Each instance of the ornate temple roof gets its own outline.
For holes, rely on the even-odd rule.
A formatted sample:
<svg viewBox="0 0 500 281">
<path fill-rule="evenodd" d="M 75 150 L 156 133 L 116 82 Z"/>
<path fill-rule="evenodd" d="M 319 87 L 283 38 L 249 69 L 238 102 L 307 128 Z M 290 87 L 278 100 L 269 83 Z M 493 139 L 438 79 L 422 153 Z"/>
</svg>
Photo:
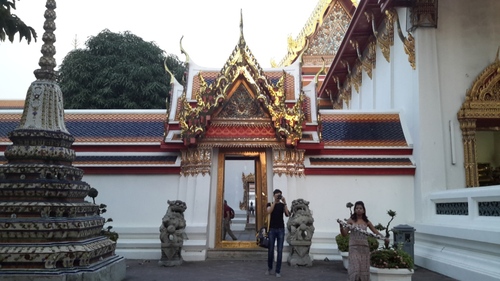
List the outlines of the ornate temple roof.
<svg viewBox="0 0 500 281">
<path fill-rule="evenodd" d="M 345 147 L 370 148 L 407 148 L 411 147 L 411 143 L 407 139 L 404 127 L 401 121 L 399 113 L 353 113 L 349 112 L 333 111 L 331 114 L 325 113 L 321 115 L 322 119 L 322 134 L 324 143 L 326 148 L 330 147 L 335 148 Z"/>
<path fill-rule="evenodd" d="M 0 109 L 23 109 L 25 101 L 23 100 L 2 100 L 0 104 Z"/>
<path fill-rule="evenodd" d="M 397 112 L 374 113 L 366 112 L 350 112 L 331 110 L 331 102 L 316 98 L 316 84 L 302 87 L 302 70 L 300 61 L 296 60 L 290 65 L 280 68 L 262 69 L 248 47 L 243 35 L 243 24 L 241 20 L 238 43 L 221 69 L 198 66 L 182 47 L 188 69 L 184 85 L 171 78 L 170 106 L 166 112 L 162 110 L 66 110 L 65 115 L 67 130 L 75 137 L 74 148 L 77 154 L 74 164 L 85 169 L 86 173 L 101 173 L 100 167 L 161 167 L 162 169 L 144 170 L 140 173 L 165 173 L 167 168 L 169 172 L 178 173 L 180 165 L 179 151 L 193 146 L 204 147 L 231 147 L 235 148 L 266 147 L 280 148 L 290 145 L 306 151 L 306 174 L 343 173 L 347 169 L 375 169 L 382 168 L 395 169 L 404 174 L 414 172 L 415 167 L 411 159 L 412 144 L 406 132 L 405 125 Z M 6 136 L 19 122 L 21 110 L 0 110 L 0 146 L 9 144 L 9 140 Z M 320 1 L 329 4 L 326 15 L 334 15 L 332 7 L 342 8 L 349 1 Z M 315 35 L 320 29 L 321 25 L 315 25 Z M 317 83 L 319 72 L 315 78 Z"/>
<path fill-rule="evenodd" d="M 84 169 L 86 173 L 110 173 L 109 167 L 119 168 L 118 173 L 129 172 L 132 168 L 135 172 L 146 173 L 163 173 L 167 170 L 174 168 L 173 172 L 179 172 L 178 154 L 162 151 L 160 145 L 163 138 L 163 129 L 165 117 L 165 110 L 65 110 L 65 126 L 75 139 L 72 147 L 76 152 L 76 157 L 73 163 L 74 166 Z M 4 150 L 6 146 L 12 144 L 7 135 L 19 125 L 22 114 L 22 110 L 1 110 L 0 115 L 0 151 Z M 7 163 L 6 157 L 0 152 L 0 164 Z"/>
<path fill-rule="evenodd" d="M 162 139 L 163 125 L 165 114 L 165 110 L 65 110 L 65 121 L 67 129 L 75 138 L 74 146 L 97 144 L 103 145 L 110 144 L 150 144 L 159 145 Z M 18 126 L 21 118 L 22 112 L 18 110 L 13 110 L 9 112 L 2 111 L 0 114 L 0 144 L 5 144 L 10 143 L 7 134 Z"/>
<path fill-rule="evenodd" d="M 382 1 L 376 0 L 366 0 L 360 2 L 352 17 L 351 22 L 339 47 L 337 54 L 331 64 L 322 85 L 318 92 L 318 97 L 329 99 L 337 103 L 332 106 L 336 109 L 342 100 L 348 102 L 350 98 L 349 93 L 351 86 L 355 86 L 353 82 L 358 74 L 354 69 L 359 70 L 364 69 L 371 78 L 371 72 L 375 65 L 375 46 L 378 44 L 387 60 L 390 52 L 390 47 L 393 43 L 394 32 L 392 28 L 387 28 L 387 26 L 393 26 L 395 20 L 394 15 L 389 10 L 394 7 L 403 7 L 408 6 L 411 1 L 386 0 Z M 376 31 L 385 21 L 386 30 L 383 34 Z"/>
<path fill-rule="evenodd" d="M 304 62 L 304 66 L 313 65 L 317 66 L 322 64 L 321 57 L 327 60 L 328 65 L 332 63 L 333 58 L 336 54 L 351 20 L 352 15 L 356 8 L 358 1 L 340 0 L 320 0 L 303 28 L 294 40 L 290 35 L 288 41 L 288 51 L 286 56 L 278 63 L 274 62 L 270 63 L 275 67 L 279 67 L 291 65 L 302 53 L 302 58 Z"/>
<path fill-rule="evenodd" d="M 246 146 L 250 147 L 295 146 L 301 137 L 304 119 L 303 104 L 304 96 L 301 90 L 300 77 L 300 68 L 298 64 L 286 68 L 266 70 L 262 69 L 246 43 L 243 33 L 243 17 L 241 17 L 240 26 L 240 37 L 237 44 L 222 69 L 209 69 L 196 65 L 181 46 L 181 50 L 186 54 L 188 69 L 187 83 L 184 87 L 177 82 L 170 96 L 171 104 L 165 134 L 165 146 L 179 145 L 180 140 L 184 146 L 216 146 L 223 147 Z M 237 131 L 239 138 L 233 137 Z"/>
</svg>

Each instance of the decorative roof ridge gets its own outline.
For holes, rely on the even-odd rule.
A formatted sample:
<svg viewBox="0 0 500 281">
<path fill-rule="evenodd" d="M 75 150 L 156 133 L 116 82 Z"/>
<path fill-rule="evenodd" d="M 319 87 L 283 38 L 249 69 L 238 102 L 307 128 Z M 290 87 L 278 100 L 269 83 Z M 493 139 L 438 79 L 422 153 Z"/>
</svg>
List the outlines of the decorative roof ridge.
<svg viewBox="0 0 500 281">
<path fill-rule="evenodd" d="M 245 66 L 244 61 L 246 61 L 246 65 L 251 66 L 251 73 L 255 81 L 259 77 L 264 77 L 264 72 L 255 58 L 253 54 L 247 44 L 244 38 L 243 25 L 243 18 L 242 11 L 240 11 L 240 37 L 236 46 L 226 62 L 224 66 L 220 71 L 219 76 L 216 80 L 223 76 L 227 77 L 231 73 L 231 69 L 235 66 Z"/>
<path fill-rule="evenodd" d="M 134 114 L 165 114 L 165 109 L 65 109 L 63 113 L 71 115 L 78 114 L 84 115 L 86 114 L 90 115 L 95 114 Z M 24 109 L 6 109 L 0 108 L 0 115 L 11 114 L 22 114 Z"/>
<path fill-rule="evenodd" d="M 401 110 L 396 109 L 390 110 L 345 110 L 325 109 L 321 109 L 320 111 L 325 114 L 375 114 L 399 114 L 401 117 Z"/>
<path fill-rule="evenodd" d="M 307 49 L 308 38 L 318 30 L 322 23 L 325 16 L 325 12 L 330 5 L 334 2 L 343 2 L 340 0 L 319 0 L 316 6 L 304 26 L 294 40 L 290 34 L 288 37 L 288 47 L 287 54 L 278 64 L 273 60 L 270 64 L 277 67 L 281 67 L 285 65 L 289 65 L 291 62 L 295 61 L 304 50 Z M 352 0 L 353 7 L 357 7 L 359 0 Z"/>
<path fill-rule="evenodd" d="M 317 24 L 326 9 L 330 4 L 333 0 L 320 0 L 314 9 L 309 18 L 306 22 L 304 26 L 294 40 L 290 34 L 287 39 L 288 40 L 287 53 L 285 56 L 277 65 L 275 61 L 270 62 L 272 66 L 278 67 L 290 64 L 290 62 L 294 61 L 298 54 L 303 49 L 306 44 L 307 38 L 310 35 L 314 33 L 317 28 L 318 24 Z"/>
<path fill-rule="evenodd" d="M 165 114 L 165 109 L 66 109 L 64 110 L 65 114 L 120 114 Z"/>
</svg>

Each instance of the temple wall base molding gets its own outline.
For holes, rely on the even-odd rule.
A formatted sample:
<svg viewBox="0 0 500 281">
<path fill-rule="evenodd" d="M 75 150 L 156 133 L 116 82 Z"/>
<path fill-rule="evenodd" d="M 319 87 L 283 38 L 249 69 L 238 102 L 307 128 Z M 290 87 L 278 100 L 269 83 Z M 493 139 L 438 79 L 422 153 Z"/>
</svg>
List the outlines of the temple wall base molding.
<svg viewBox="0 0 500 281">
<path fill-rule="evenodd" d="M 415 252 L 415 264 L 430 270 L 435 271 L 459 280 L 478 280 L 487 281 L 500 280 L 500 261 L 497 254 L 500 250 L 500 245 L 496 244 L 484 243 L 480 241 L 474 241 L 447 236 L 438 236 L 418 231 L 416 237 Z M 463 229 L 448 227 L 446 232 L 459 232 Z M 414 225 L 417 230 L 424 229 L 423 225 Z M 489 248 L 489 251 L 484 251 L 483 248 Z"/>
</svg>

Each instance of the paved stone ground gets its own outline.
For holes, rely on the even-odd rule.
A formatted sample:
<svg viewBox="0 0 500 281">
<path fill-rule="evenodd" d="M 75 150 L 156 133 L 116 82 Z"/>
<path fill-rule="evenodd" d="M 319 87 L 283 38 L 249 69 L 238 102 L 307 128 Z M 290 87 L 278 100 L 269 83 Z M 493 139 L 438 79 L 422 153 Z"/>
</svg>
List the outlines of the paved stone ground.
<svg viewBox="0 0 500 281">
<path fill-rule="evenodd" d="M 127 272 L 125 281 L 149 281 L 178 280 L 189 281 L 193 280 L 200 281 L 213 281 L 226 280 L 237 281 L 250 280 L 254 281 L 265 280 L 275 280 L 275 275 L 265 276 L 267 265 L 266 261 L 209 260 L 200 262 L 184 262 L 181 266 L 171 267 L 164 267 L 158 266 L 158 260 L 127 260 Z M 281 272 L 282 280 L 298 281 L 321 280 L 347 280 L 347 271 L 344 269 L 341 261 L 314 261 L 312 267 L 292 267 L 283 262 Z M 453 279 L 422 268 L 416 268 L 411 281 L 453 281 Z"/>
</svg>

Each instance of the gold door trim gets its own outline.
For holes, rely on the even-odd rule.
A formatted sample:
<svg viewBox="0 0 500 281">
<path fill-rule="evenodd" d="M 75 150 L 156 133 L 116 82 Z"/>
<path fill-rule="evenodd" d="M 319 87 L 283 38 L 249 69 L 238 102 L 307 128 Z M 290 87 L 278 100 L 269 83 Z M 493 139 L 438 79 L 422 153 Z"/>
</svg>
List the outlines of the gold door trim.
<svg viewBox="0 0 500 281">
<path fill-rule="evenodd" d="M 249 151 L 245 150 L 221 150 L 218 155 L 218 165 L 216 211 L 216 231 L 215 235 L 216 239 L 215 248 L 259 248 L 256 244 L 255 240 L 251 241 L 234 241 L 222 240 L 222 228 L 223 212 L 222 208 L 224 199 L 224 187 L 225 165 L 225 160 L 227 156 L 234 156 L 254 158 L 256 163 L 255 168 L 255 190 L 256 196 L 255 200 L 256 204 L 255 209 L 257 230 L 259 229 L 264 225 L 264 221 L 266 217 L 267 191 L 267 171 L 266 154 L 265 150 L 253 150 Z"/>
<path fill-rule="evenodd" d="M 464 162 L 466 187 L 479 187 L 479 181 L 477 159 L 476 134 L 480 127 L 484 130 L 498 130 L 500 123 L 500 73 L 498 70 L 500 66 L 499 48 L 496 55 L 495 61 L 484 69 L 474 82 L 471 88 L 467 90 L 465 100 L 460 109 L 457 115 L 462 133 L 462 138 L 464 153 Z"/>
</svg>

